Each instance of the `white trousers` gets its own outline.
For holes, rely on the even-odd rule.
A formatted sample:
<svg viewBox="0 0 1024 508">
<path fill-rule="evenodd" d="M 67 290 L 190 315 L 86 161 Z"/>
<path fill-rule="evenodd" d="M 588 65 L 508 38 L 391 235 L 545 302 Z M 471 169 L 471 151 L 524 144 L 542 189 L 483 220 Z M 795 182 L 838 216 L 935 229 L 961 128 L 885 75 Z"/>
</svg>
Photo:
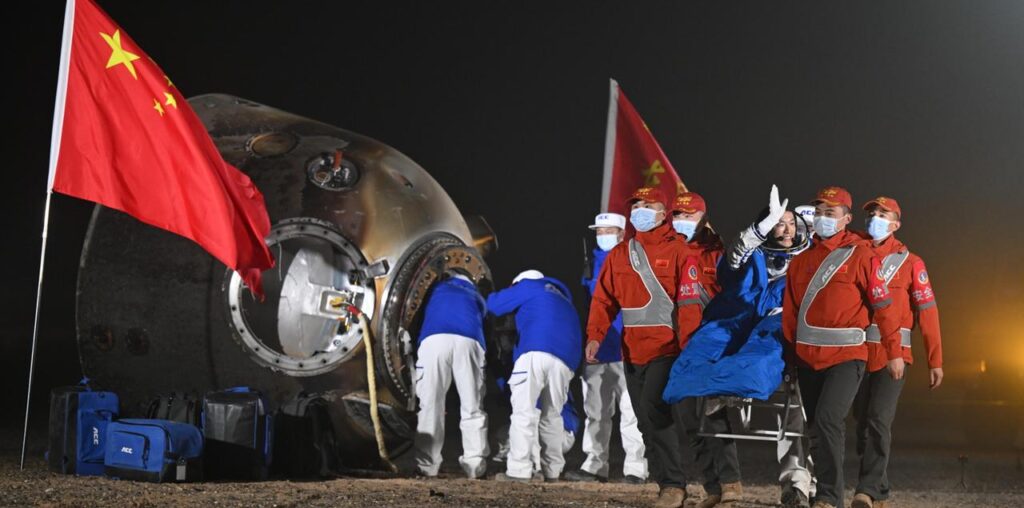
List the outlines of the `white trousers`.
<svg viewBox="0 0 1024 508">
<path fill-rule="evenodd" d="M 620 414 L 620 433 L 625 456 L 623 467 L 623 476 L 630 475 L 646 479 L 648 475 L 647 462 L 645 458 L 645 448 L 631 401 L 626 386 L 623 362 L 615 362 L 586 365 L 582 387 L 586 424 L 583 436 L 582 449 L 587 456 L 580 469 L 591 474 L 607 478 L 609 474 L 609 456 L 614 412 L 617 406 Z"/>
<path fill-rule="evenodd" d="M 807 435 L 811 429 L 804 422 L 802 406 L 797 406 L 791 409 L 786 422 L 780 422 L 787 432 L 802 433 L 806 436 L 801 438 L 785 436 L 777 443 L 777 457 L 780 467 L 779 483 L 783 486 L 791 486 L 797 489 L 810 498 L 816 493 L 816 481 L 811 472 L 811 458 L 809 452 L 811 442 Z"/>
<path fill-rule="evenodd" d="M 540 447 L 541 470 L 546 478 L 558 478 L 564 467 L 563 447 L 565 440 L 565 434 L 561 411 L 568 397 L 567 391 L 573 372 L 558 358 L 546 352 L 529 352 L 520 356 L 516 362 L 509 380 L 512 410 L 509 434 L 509 450 L 506 475 L 519 478 L 531 478 L 533 469 L 532 453 L 533 443 L 539 439 Z M 538 400 L 541 407 L 537 407 Z"/>
<path fill-rule="evenodd" d="M 437 475 L 442 461 L 442 449 L 445 438 L 445 399 L 453 380 L 460 399 L 460 427 L 462 438 L 463 454 L 458 461 L 468 477 L 475 478 L 482 476 L 486 471 L 486 459 L 489 452 L 487 433 L 487 416 L 483 409 L 485 352 L 476 340 L 462 336 L 450 334 L 436 334 L 425 338 L 419 347 L 417 355 L 415 391 L 419 401 L 417 431 L 414 441 L 416 464 L 422 473 L 431 476 Z"/>
<path fill-rule="evenodd" d="M 498 449 L 492 460 L 500 462 L 506 461 L 509 451 L 509 427 L 506 426 L 496 431 L 496 435 L 498 442 Z M 541 472 L 540 446 L 538 438 L 534 443 L 531 449 L 531 455 L 533 463 L 533 470 L 536 472 Z M 565 430 L 562 445 L 563 457 L 571 450 L 575 443 L 576 435 L 572 432 Z"/>
</svg>

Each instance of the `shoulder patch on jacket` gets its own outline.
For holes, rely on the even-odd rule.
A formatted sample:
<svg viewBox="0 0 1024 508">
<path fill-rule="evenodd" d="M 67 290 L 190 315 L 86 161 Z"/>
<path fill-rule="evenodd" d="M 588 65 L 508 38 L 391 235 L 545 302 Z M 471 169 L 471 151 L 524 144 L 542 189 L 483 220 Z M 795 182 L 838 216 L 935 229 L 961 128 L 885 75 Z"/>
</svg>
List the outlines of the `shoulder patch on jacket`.
<svg viewBox="0 0 1024 508">
<path fill-rule="evenodd" d="M 653 265 L 657 268 L 665 268 L 669 266 L 669 260 L 667 259 L 655 259 L 655 265 Z"/>
</svg>

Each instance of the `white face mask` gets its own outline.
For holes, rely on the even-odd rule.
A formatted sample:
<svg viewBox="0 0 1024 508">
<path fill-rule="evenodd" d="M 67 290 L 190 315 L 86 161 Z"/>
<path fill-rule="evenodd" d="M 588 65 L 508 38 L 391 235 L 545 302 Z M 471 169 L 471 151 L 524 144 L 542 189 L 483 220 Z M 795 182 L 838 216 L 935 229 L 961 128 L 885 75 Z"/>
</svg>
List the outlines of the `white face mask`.
<svg viewBox="0 0 1024 508">
<path fill-rule="evenodd" d="M 599 248 L 604 251 L 609 251 L 616 246 L 620 242 L 618 234 L 597 234 L 596 237 L 596 241 Z"/>
<path fill-rule="evenodd" d="M 680 219 L 678 220 L 673 220 L 673 227 L 676 232 L 686 237 L 688 241 L 692 240 L 699 222 L 690 220 Z"/>
<path fill-rule="evenodd" d="M 838 231 L 838 219 L 827 217 L 818 215 L 820 216 L 814 216 L 813 227 L 817 235 L 823 238 L 829 238 L 835 235 Z"/>
<path fill-rule="evenodd" d="M 874 216 L 869 218 L 867 225 L 867 233 L 876 241 L 881 241 L 890 235 L 889 227 L 891 223 L 890 221 L 881 217 Z"/>
</svg>

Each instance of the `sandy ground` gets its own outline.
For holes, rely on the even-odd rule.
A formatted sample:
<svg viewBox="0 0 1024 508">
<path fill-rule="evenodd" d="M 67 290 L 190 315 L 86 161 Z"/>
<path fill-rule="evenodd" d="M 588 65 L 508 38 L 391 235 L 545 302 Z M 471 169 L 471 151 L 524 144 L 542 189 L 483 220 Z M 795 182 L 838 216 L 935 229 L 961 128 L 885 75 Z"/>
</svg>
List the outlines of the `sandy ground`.
<svg viewBox="0 0 1024 508">
<path fill-rule="evenodd" d="M 484 480 L 471 481 L 458 478 L 456 462 L 448 459 L 440 479 L 422 480 L 403 478 L 340 478 L 318 481 L 292 481 L 282 480 L 253 483 L 152 484 L 110 480 L 99 477 L 68 477 L 48 472 L 42 459 L 43 436 L 30 440 L 30 452 L 25 471 L 18 470 L 18 437 L 7 432 L 0 451 L 0 506 L 38 506 L 53 507 L 116 506 L 139 507 L 164 506 L 244 507 L 389 506 L 404 507 L 457 506 L 532 507 L 549 506 L 650 506 L 658 492 L 655 485 L 634 486 L 613 482 L 602 484 L 547 483 L 513 484 Z M 960 485 L 961 466 L 956 452 L 937 450 L 897 450 L 890 472 L 895 491 L 890 507 L 1024 507 L 1024 473 L 1017 452 L 980 452 L 970 455 L 964 470 L 964 485 Z M 745 497 L 740 507 L 776 506 L 779 490 L 774 484 L 775 467 L 772 446 L 756 443 L 741 443 L 740 452 L 743 466 Z M 704 493 L 695 482 L 688 487 L 691 507 Z M 578 445 L 568 462 L 571 467 L 579 465 Z M 847 475 L 853 475 L 856 469 L 852 456 L 847 459 Z M 502 469 L 494 462 L 490 475 Z M 410 466 L 408 456 L 399 463 Z"/>
</svg>

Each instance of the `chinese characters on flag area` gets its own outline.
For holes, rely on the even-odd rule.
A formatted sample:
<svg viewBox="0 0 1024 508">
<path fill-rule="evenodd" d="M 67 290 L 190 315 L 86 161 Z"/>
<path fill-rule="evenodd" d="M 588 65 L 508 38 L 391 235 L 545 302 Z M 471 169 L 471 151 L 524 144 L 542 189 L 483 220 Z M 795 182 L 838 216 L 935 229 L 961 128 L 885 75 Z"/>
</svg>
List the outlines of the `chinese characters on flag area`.
<svg viewBox="0 0 1024 508">
<path fill-rule="evenodd" d="M 616 80 L 610 80 L 611 87 L 606 139 L 604 172 L 602 186 L 602 210 L 630 216 L 624 203 L 636 189 L 642 187 L 658 187 L 670 200 L 677 194 L 687 190 L 675 170 L 635 108 L 621 91 Z"/>
<path fill-rule="evenodd" d="M 199 119 L 174 84 L 153 61 L 91 0 L 68 0 L 55 114 L 48 189 L 124 211 L 141 221 L 191 239 L 240 275 L 254 294 L 261 295 L 260 273 L 275 263 L 264 241 L 271 226 L 262 195 L 245 173 L 225 162 Z"/>
</svg>

